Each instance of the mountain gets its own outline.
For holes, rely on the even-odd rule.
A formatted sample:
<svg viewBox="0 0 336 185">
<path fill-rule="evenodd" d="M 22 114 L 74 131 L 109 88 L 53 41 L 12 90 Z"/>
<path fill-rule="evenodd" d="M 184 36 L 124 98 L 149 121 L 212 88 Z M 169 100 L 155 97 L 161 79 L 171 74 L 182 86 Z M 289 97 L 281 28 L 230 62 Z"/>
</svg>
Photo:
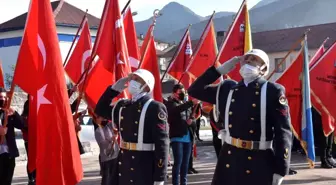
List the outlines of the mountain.
<svg viewBox="0 0 336 185">
<path fill-rule="evenodd" d="M 157 18 L 156 26 L 154 30 L 154 34 L 156 38 L 163 38 L 167 33 L 168 32 L 173 32 L 173 31 L 181 29 L 185 27 L 189 24 L 192 24 L 197 23 L 205 19 L 204 18 L 204 17 L 198 15 L 188 8 L 180 4 L 175 2 L 171 2 L 165 6 L 160 10 L 161 16 Z M 145 35 L 149 26 L 152 22 L 152 17 L 144 21 L 136 22 L 135 24 L 137 32 L 138 35 L 143 34 Z"/>
<path fill-rule="evenodd" d="M 254 6 L 253 5 L 252 9 L 255 8 L 259 8 L 263 6 L 267 5 L 276 1 L 279 1 L 277 0 L 263 0 L 261 1 Z"/>
<path fill-rule="evenodd" d="M 334 11 L 334 7 L 336 7 L 336 0 L 264 0 L 250 10 L 251 27 L 253 32 L 281 29 L 293 27 L 303 26 L 336 22 L 336 11 Z M 233 21 L 233 16 L 231 15 L 213 19 L 214 21 L 216 31 L 226 31 Z M 178 42 L 184 33 L 185 28 L 171 32 L 167 31 L 165 36 L 159 38 L 162 40 L 168 42 Z M 207 19 L 196 24 L 193 24 L 190 31 L 192 39 L 199 39 L 207 22 Z"/>
<path fill-rule="evenodd" d="M 221 11 L 223 12 L 219 12 L 215 13 L 214 18 L 218 18 L 226 16 L 234 16 L 235 12 L 227 12 Z M 211 16 L 210 14 L 208 17 L 207 15 L 205 19 L 209 19 Z"/>
</svg>

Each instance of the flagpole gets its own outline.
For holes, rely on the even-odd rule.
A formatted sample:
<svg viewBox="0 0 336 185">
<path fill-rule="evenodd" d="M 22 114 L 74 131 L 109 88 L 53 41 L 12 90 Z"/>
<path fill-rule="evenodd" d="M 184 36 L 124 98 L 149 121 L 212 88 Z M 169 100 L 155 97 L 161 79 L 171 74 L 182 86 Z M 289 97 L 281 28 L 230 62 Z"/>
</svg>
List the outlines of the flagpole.
<svg viewBox="0 0 336 185">
<path fill-rule="evenodd" d="M 152 36 L 153 34 L 156 23 L 156 18 L 162 15 L 158 12 L 160 11 L 159 9 L 155 9 L 153 13 L 153 20 L 151 25 L 150 26 Z M 148 42 L 145 48 L 145 51 L 142 53 L 141 60 L 138 66 L 138 68 L 140 67 L 143 62 L 144 55 L 146 54 L 149 44 Z"/>
<path fill-rule="evenodd" d="M 304 33 L 300 38 L 300 39 L 295 42 L 291 47 L 289 51 L 279 64 L 278 64 L 267 78 L 268 81 L 274 74 L 275 73 L 277 68 L 281 66 L 286 60 L 287 58 L 296 48 L 303 40 L 307 34 L 310 30 L 311 29 L 307 29 Z"/>
<path fill-rule="evenodd" d="M 179 48 L 181 47 L 183 40 L 183 39 L 189 31 L 189 30 L 191 26 L 191 25 L 190 23 L 185 33 L 182 38 L 182 39 L 177 48 L 177 49 L 174 54 L 171 61 L 169 63 L 161 79 L 161 83 L 162 83 L 164 78 L 172 64 L 176 58 L 177 56 L 178 51 L 179 53 Z"/>
<path fill-rule="evenodd" d="M 83 93 L 85 88 L 88 74 L 92 65 L 94 60 L 97 56 L 95 53 L 94 57 L 92 57 L 87 68 L 86 69 L 82 74 L 76 85 L 78 85 L 84 77 L 82 88 L 79 91 L 79 95 L 75 111 L 75 114 L 77 114 L 80 103 L 83 97 Z M 124 7 L 122 11 L 122 14 L 126 11 L 128 6 L 130 5 L 131 1 L 132 0 L 129 0 L 125 6 Z M 105 9 L 107 7 L 104 7 L 104 11 Z M 98 34 L 99 30 L 97 33 Z M 96 47 L 96 42 L 95 45 Z"/>
<path fill-rule="evenodd" d="M 235 16 L 234 20 L 231 24 L 228 30 L 230 31 L 225 35 L 225 37 L 222 42 L 220 49 L 217 55 L 215 61 L 214 59 L 213 65 L 215 65 L 218 60 L 219 60 L 224 48 L 224 47 L 226 44 L 228 40 L 228 36 L 231 35 L 231 34 L 233 30 L 233 24 L 234 26 L 237 21 L 238 21 L 238 17 L 241 13 L 245 4 L 246 4 L 246 0 L 244 0 L 239 9 L 236 15 Z"/>
<path fill-rule="evenodd" d="M 121 12 L 121 15 L 123 15 L 127 9 L 131 2 L 131 0 L 129 0 L 126 4 Z"/>
<path fill-rule="evenodd" d="M 209 19 L 209 20 L 205 28 L 205 29 L 202 34 L 199 41 L 198 41 L 196 50 L 195 51 L 197 52 L 194 52 L 189 64 L 186 70 L 181 76 L 178 82 L 179 84 L 184 75 L 189 69 L 189 68 L 193 61 L 194 55 L 198 53 L 198 51 L 201 46 L 200 46 L 204 39 L 203 37 L 206 31 L 206 30 L 213 19 L 214 15 L 215 15 L 215 11 L 213 11 L 213 13 Z"/>
<path fill-rule="evenodd" d="M 82 27 L 83 27 L 83 22 L 84 24 L 85 19 L 87 16 L 88 9 L 86 9 L 86 11 L 83 17 L 79 27 L 72 43 L 70 48 L 68 52 L 65 60 L 63 64 L 63 68 L 65 66 L 67 62 L 73 47 L 76 40 Z"/>
</svg>

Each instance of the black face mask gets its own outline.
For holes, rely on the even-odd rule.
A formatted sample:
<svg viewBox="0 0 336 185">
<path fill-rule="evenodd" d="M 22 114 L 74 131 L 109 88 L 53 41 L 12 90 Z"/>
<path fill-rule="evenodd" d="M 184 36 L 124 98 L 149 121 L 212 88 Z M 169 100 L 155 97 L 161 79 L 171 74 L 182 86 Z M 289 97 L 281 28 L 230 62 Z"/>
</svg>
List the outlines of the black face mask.
<svg viewBox="0 0 336 185">
<path fill-rule="evenodd" d="M 177 94 L 179 95 L 179 99 L 182 101 L 183 101 L 185 97 L 185 93 L 179 93 L 181 94 Z"/>
<path fill-rule="evenodd" d="M 3 108 L 5 107 L 5 100 L 0 100 L 0 107 Z"/>
<path fill-rule="evenodd" d="M 102 121 L 101 124 L 102 126 L 106 126 L 108 123 L 108 121 L 106 120 Z"/>
</svg>

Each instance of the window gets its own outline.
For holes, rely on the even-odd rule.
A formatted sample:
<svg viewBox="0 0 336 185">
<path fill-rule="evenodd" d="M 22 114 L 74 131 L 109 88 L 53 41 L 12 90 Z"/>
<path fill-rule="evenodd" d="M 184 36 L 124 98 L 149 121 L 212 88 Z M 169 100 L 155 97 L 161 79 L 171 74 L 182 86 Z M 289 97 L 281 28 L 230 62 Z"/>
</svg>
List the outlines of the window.
<svg viewBox="0 0 336 185">
<path fill-rule="evenodd" d="M 286 67 L 286 61 L 284 61 L 280 66 L 280 64 L 283 60 L 283 58 L 275 58 L 275 72 L 277 73 L 281 73 L 285 71 Z"/>
</svg>

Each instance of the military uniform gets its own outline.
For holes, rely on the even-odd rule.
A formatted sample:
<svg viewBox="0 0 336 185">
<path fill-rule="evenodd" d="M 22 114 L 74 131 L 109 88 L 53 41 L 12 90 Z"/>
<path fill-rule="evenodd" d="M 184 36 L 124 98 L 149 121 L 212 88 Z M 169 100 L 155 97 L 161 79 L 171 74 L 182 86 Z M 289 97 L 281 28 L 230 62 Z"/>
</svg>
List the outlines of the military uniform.
<svg viewBox="0 0 336 185">
<path fill-rule="evenodd" d="M 95 110 L 96 114 L 107 119 L 113 120 L 114 126 L 119 130 L 120 142 L 120 151 L 118 157 L 118 166 L 115 172 L 115 176 L 112 180 L 112 185 L 126 185 L 130 184 L 141 185 L 153 185 L 154 182 L 164 182 L 167 175 L 168 151 L 168 146 L 169 142 L 168 133 L 167 114 L 166 107 L 162 104 L 151 99 L 149 95 L 146 95 L 134 102 L 127 100 L 121 100 L 112 106 L 110 104 L 112 99 L 120 93 L 108 87 L 100 99 Z"/>
<path fill-rule="evenodd" d="M 272 185 L 273 174 L 286 175 L 289 169 L 290 159 L 290 151 L 292 140 L 292 133 L 290 127 L 290 116 L 284 89 L 281 85 L 269 82 L 260 77 L 246 86 L 243 81 L 238 83 L 231 80 L 226 80 L 217 86 L 209 85 L 216 81 L 221 75 L 217 71 L 215 67 L 211 67 L 200 77 L 191 86 L 188 91 L 189 95 L 200 100 L 216 105 L 219 111 L 219 116 L 224 120 L 225 138 L 225 143 L 222 148 L 213 179 L 212 185 L 243 185 L 247 184 Z"/>
</svg>

